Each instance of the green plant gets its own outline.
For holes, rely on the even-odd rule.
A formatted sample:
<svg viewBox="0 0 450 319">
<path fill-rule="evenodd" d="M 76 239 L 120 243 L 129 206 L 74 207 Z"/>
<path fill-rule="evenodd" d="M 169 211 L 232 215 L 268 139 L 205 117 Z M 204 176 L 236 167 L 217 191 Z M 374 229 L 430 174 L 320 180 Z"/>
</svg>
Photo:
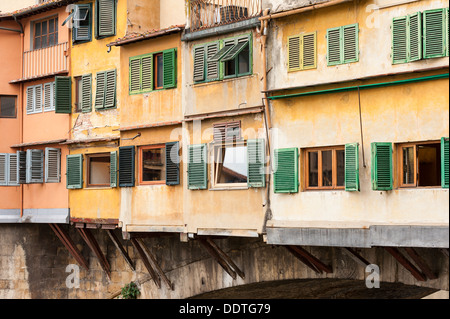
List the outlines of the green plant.
<svg viewBox="0 0 450 319">
<path fill-rule="evenodd" d="M 140 291 L 138 287 L 135 282 L 129 282 L 131 283 L 127 284 L 122 288 L 121 293 L 122 299 L 137 299 L 137 298 L 140 293 Z"/>
</svg>

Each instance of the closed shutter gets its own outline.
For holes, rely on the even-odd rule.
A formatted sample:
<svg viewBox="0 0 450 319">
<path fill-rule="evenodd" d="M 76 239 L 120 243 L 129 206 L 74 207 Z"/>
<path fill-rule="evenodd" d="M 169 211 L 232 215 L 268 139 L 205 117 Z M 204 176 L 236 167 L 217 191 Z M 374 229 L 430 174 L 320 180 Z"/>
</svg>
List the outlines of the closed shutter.
<svg viewBox="0 0 450 319">
<path fill-rule="evenodd" d="M 106 80 L 105 93 L 105 97 L 104 108 L 111 108 L 115 107 L 116 103 L 116 70 L 106 71 Z"/>
<path fill-rule="evenodd" d="M 177 79 L 177 62 L 176 49 L 168 49 L 170 50 L 163 51 L 163 85 L 164 89 L 167 89 L 176 87 Z"/>
<path fill-rule="evenodd" d="M 296 71 L 301 70 L 301 37 L 302 36 L 298 35 L 297 36 L 293 36 L 288 38 L 288 71 L 293 72 L 291 71 Z"/>
<path fill-rule="evenodd" d="M 142 92 L 148 92 L 153 90 L 153 54 L 148 56 L 142 57 L 141 64 L 141 78 L 140 83 Z"/>
<path fill-rule="evenodd" d="M 317 66 L 317 34 L 315 31 L 314 33 L 310 33 L 302 35 L 302 48 L 301 52 L 302 56 L 302 69 L 304 70 L 311 69 L 315 69 Z"/>
<path fill-rule="evenodd" d="M 334 28 L 330 29 L 327 30 L 327 60 L 328 66 L 336 65 L 341 63 L 341 29 L 339 26 L 338 28 Z"/>
<path fill-rule="evenodd" d="M 42 85 L 38 85 L 34 87 L 35 91 L 35 95 L 34 110 L 35 113 L 39 113 L 42 112 L 43 108 L 43 102 L 42 89 Z"/>
<path fill-rule="evenodd" d="M 8 154 L 1 153 L 0 156 L 0 186 L 7 186 L 8 181 L 7 179 L 8 169 L 7 171 L 8 165 Z"/>
<path fill-rule="evenodd" d="M 297 193 L 299 185 L 298 176 L 298 148 L 290 148 L 288 149 L 281 149 L 275 150 L 274 155 L 274 162 L 276 166 L 274 176 L 274 189 L 275 193 Z"/>
<path fill-rule="evenodd" d="M 408 62 L 416 61 L 422 59 L 422 17 L 420 11 L 418 13 L 408 16 L 408 20 L 409 24 L 408 29 Z"/>
<path fill-rule="evenodd" d="M 98 36 L 101 37 L 111 36 L 115 35 L 116 17 L 116 0 L 97 0 L 97 18 Z"/>
<path fill-rule="evenodd" d="M 450 52 L 450 46 L 449 41 L 450 41 L 449 37 L 450 29 L 449 12 L 449 8 L 446 8 L 445 13 L 445 21 L 446 25 L 445 27 L 445 31 L 446 37 L 445 35 L 446 43 L 446 56 L 449 56 Z"/>
<path fill-rule="evenodd" d="M 137 93 L 141 91 L 141 58 L 132 58 L 131 60 L 130 58 L 129 69 L 129 92 L 132 93 Z"/>
<path fill-rule="evenodd" d="M 193 190 L 202 190 L 207 189 L 208 184 L 207 169 L 207 144 L 202 144 L 200 145 L 189 145 L 188 150 L 188 189 Z"/>
<path fill-rule="evenodd" d="M 83 154 L 78 154 L 76 155 L 68 155 L 67 158 L 66 169 L 67 189 L 83 189 Z"/>
<path fill-rule="evenodd" d="M 342 43 L 343 47 L 342 50 L 343 52 L 342 63 L 348 63 L 357 62 L 359 59 L 359 27 L 358 23 L 353 25 L 350 25 L 342 27 Z"/>
<path fill-rule="evenodd" d="M 119 187 L 135 187 L 135 148 L 136 147 L 132 146 L 119 147 Z"/>
<path fill-rule="evenodd" d="M 265 171 L 265 139 L 254 139 L 247 141 L 247 149 L 248 171 L 248 187 L 255 188 L 261 188 L 265 187 L 266 178 Z"/>
<path fill-rule="evenodd" d="M 87 113 L 92 111 L 92 75 L 90 74 L 88 75 L 83 75 L 81 80 L 82 82 L 82 93 L 81 91 L 82 98 L 81 96 L 82 104 L 82 111 L 83 113 Z"/>
<path fill-rule="evenodd" d="M 217 80 L 219 79 L 220 71 L 220 63 L 217 61 L 209 61 L 210 58 L 213 58 L 219 51 L 219 42 L 215 42 L 206 45 L 206 58 L 208 61 L 205 63 L 207 64 L 206 71 L 207 80 Z"/>
<path fill-rule="evenodd" d="M 54 82 L 50 83 L 48 83 L 44 84 L 44 101 L 43 105 L 44 109 L 45 112 L 54 110 L 54 103 L 55 99 L 54 92 Z"/>
<path fill-rule="evenodd" d="M 61 179 L 61 149 L 51 148 L 45 148 L 45 183 L 60 183 Z"/>
<path fill-rule="evenodd" d="M 31 149 L 27 151 L 26 160 L 27 164 L 26 175 L 26 180 L 27 184 L 40 183 L 44 182 L 44 150 L 37 150 Z"/>
<path fill-rule="evenodd" d="M 392 56 L 393 64 L 404 63 L 408 62 L 408 35 L 407 26 L 408 20 L 407 16 L 403 17 L 393 18 L 392 29 Z"/>
<path fill-rule="evenodd" d="M 26 151 L 17 151 L 18 169 L 18 183 L 21 184 L 26 184 L 26 172 L 27 168 L 26 161 L 27 155 Z"/>
<path fill-rule="evenodd" d="M 446 24 L 445 9 L 437 9 L 435 10 L 428 10 L 423 12 L 424 30 L 424 45 L 423 49 L 424 53 L 424 58 L 431 58 L 442 57 L 446 55 L 446 31 L 447 27 Z"/>
<path fill-rule="evenodd" d="M 239 140 L 241 137 L 241 121 L 235 121 L 237 122 L 232 122 L 216 124 L 213 125 L 213 138 L 215 143 L 218 143 L 228 141 Z"/>
<path fill-rule="evenodd" d="M 353 144 L 347 144 L 345 147 L 345 191 L 360 191 L 359 174 L 359 146 L 358 142 Z"/>
<path fill-rule="evenodd" d="M 95 108 L 98 109 L 102 109 L 104 108 L 105 96 L 106 76 L 106 72 L 100 72 L 96 74 L 97 82 L 96 89 L 95 104 Z"/>
<path fill-rule="evenodd" d="M 26 105 L 26 113 L 29 114 L 33 114 L 34 112 L 34 87 L 27 87 L 26 92 L 27 92 Z"/>
<path fill-rule="evenodd" d="M 172 142 L 170 143 L 166 143 L 166 185 L 170 186 L 179 185 L 180 183 L 180 165 L 179 146 L 179 142 Z"/>
<path fill-rule="evenodd" d="M 116 188 L 117 186 L 117 151 L 115 151 L 110 153 L 110 185 L 112 188 Z"/>
<path fill-rule="evenodd" d="M 205 80 L 205 47 L 203 44 L 202 46 L 198 46 L 194 48 L 194 54 L 193 73 L 193 78 L 194 82 L 200 82 Z"/>
<path fill-rule="evenodd" d="M 372 183 L 372 190 L 393 190 L 393 181 L 392 144 L 390 143 L 372 143 L 371 148 L 372 154 L 372 165 L 371 169 Z"/>
<path fill-rule="evenodd" d="M 55 112 L 62 114 L 70 114 L 72 110 L 71 103 L 71 95 L 72 91 L 71 84 L 71 77 L 56 76 L 55 81 Z"/>
<path fill-rule="evenodd" d="M 8 185 L 11 186 L 19 186 L 18 177 L 18 163 L 17 154 L 8 154 L 9 159 L 8 162 L 9 167 L 8 170 Z"/>
<path fill-rule="evenodd" d="M 449 151 L 449 138 L 442 138 L 441 141 L 441 165 L 442 183 L 442 187 L 445 188 L 449 188 L 450 179 L 449 174 L 449 156 L 450 158 Z"/>
</svg>

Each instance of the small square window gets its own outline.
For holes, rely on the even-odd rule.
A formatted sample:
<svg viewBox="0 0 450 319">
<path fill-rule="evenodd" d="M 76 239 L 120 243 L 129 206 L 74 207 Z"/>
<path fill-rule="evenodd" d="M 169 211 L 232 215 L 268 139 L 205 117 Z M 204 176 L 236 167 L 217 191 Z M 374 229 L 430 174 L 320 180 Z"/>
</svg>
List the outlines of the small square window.
<svg viewBox="0 0 450 319">
<path fill-rule="evenodd" d="M 305 160 L 306 164 L 305 171 L 306 169 L 306 189 L 312 190 L 317 189 L 345 189 L 345 151 L 344 147 L 329 147 L 331 148 L 315 149 L 306 150 Z"/>
<path fill-rule="evenodd" d="M 247 144 L 243 142 L 236 143 L 227 143 L 214 146 L 214 187 L 227 187 L 232 186 L 247 187 L 248 178 Z"/>
<path fill-rule="evenodd" d="M 0 118 L 16 118 L 16 96 L 0 96 Z"/>
<path fill-rule="evenodd" d="M 140 185 L 144 185 L 165 184 L 166 174 L 166 152 L 165 145 L 155 145 L 151 146 L 140 147 L 140 157 L 139 161 L 140 167 Z"/>
<path fill-rule="evenodd" d="M 93 155 L 87 155 L 87 172 L 88 176 L 87 187 L 110 187 L 110 174 L 111 158 L 110 154 L 97 154 Z"/>
</svg>

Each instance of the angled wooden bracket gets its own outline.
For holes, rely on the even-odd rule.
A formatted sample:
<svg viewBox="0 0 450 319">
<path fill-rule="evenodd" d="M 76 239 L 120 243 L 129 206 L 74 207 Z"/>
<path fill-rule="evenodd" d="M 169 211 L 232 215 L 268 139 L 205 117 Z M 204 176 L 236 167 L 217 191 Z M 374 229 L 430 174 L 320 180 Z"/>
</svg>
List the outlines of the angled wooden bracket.
<svg viewBox="0 0 450 319">
<path fill-rule="evenodd" d="M 365 259 L 357 252 L 354 249 L 350 248 L 343 247 L 342 250 L 342 251 L 359 265 L 365 268 L 366 267 L 372 263 L 369 262 Z"/>
<path fill-rule="evenodd" d="M 205 238 L 198 238 L 199 242 L 203 245 L 208 252 L 221 266 L 233 279 L 236 279 L 238 274 L 243 280 L 246 277 L 243 271 L 239 269 L 239 268 L 225 252 L 221 250 L 219 246 L 208 237 Z"/>
<path fill-rule="evenodd" d="M 283 246 L 299 260 L 304 264 L 315 272 L 319 274 L 320 274 L 324 273 L 319 269 L 312 263 L 309 262 L 309 261 L 296 251 L 295 246 Z"/>
<path fill-rule="evenodd" d="M 325 264 L 317 258 L 301 247 L 299 246 L 290 246 L 292 250 L 293 250 L 300 256 L 307 260 L 309 264 L 313 265 L 315 268 L 323 272 L 329 273 L 333 273 L 332 267 Z"/>
<path fill-rule="evenodd" d="M 88 263 L 83 256 L 76 246 L 71 238 L 67 232 L 57 224 L 49 224 L 51 228 L 55 233 L 60 240 L 77 262 L 88 271 L 89 270 Z"/>
<path fill-rule="evenodd" d="M 111 269 L 109 264 L 106 258 L 102 252 L 95 238 L 91 232 L 88 228 L 76 228 L 84 240 L 97 257 L 102 268 L 105 272 L 110 280 L 111 280 Z"/>
<path fill-rule="evenodd" d="M 405 250 L 422 272 L 428 279 L 436 279 L 438 278 L 431 269 L 426 262 L 413 248 L 408 247 L 403 249 L 405 249 Z"/>
<path fill-rule="evenodd" d="M 107 233 L 111 240 L 124 258 L 127 263 L 132 270 L 135 271 L 135 267 L 131 259 L 118 238 L 114 233 L 115 232 L 111 229 L 106 229 Z"/>
<path fill-rule="evenodd" d="M 404 267 L 419 281 L 426 281 L 426 276 L 417 269 L 397 248 L 393 247 L 384 247 L 387 252 L 389 253 Z"/>
<path fill-rule="evenodd" d="M 137 239 L 138 238 L 131 237 L 131 241 L 138 254 L 142 260 L 144 264 L 144 265 L 152 278 L 154 282 L 157 286 L 159 288 L 161 288 L 161 279 L 157 274 L 153 268 L 143 249 Z"/>
</svg>

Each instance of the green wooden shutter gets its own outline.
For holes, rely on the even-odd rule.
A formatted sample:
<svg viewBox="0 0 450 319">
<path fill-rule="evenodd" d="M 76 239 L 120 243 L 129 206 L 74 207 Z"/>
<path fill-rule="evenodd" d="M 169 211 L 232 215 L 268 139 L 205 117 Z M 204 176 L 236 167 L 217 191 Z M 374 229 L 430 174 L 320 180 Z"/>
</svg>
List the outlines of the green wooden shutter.
<svg viewBox="0 0 450 319">
<path fill-rule="evenodd" d="M 442 183 L 442 187 L 445 188 L 449 188 L 450 177 L 449 176 L 449 138 L 442 138 L 441 141 L 441 167 Z"/>
<path fill-rule="evenodd" d="M 135 146 L 125 146 L 119 148 L 119 187 L 135 187 Z"/>
<path fill-rule="evenodd" d="M 106 71 L 106 74 L 105 96 L 104 108 L 112 108 L 116 106 L 116 70 Z"/>
<path fill-rule="evenodd" d="M 141 90 L 141 58 L 130 58 L 129 69 L 129 92 L 132 93 L 139 93 Z"/>
<path fill-rule="evenodd" d="M 274 155 L 274 162 L 276 166 L 274 176 L 274 189 L 275 193 L 297 193 L 299 188 L 298 173 L 298 148 L 289 148 L 287 149 L 279 149 L 275 150 Z"/>
<path fill-rule="evenodd" d="M 301 66 L 303 70 L 313 69 L 317 68 L 317 32 L 310 33 L 304 34 L 303 33 L 302 38 L 301 53 L 302 61 Z"/>
<path fill-rule="evenodd" d="M 343 55 L 341 59 L 343 63 L 350 63 L 359 61 L 359 24 L 354 24 L 352 25 L 348 25 L 343 27 L 341 32 L 342 36 L 342 46 L 341 50 Z"/>
<path fill-rule="evenodd" d="M 110 185 L 112 188 L 116 188 L 117 186 L 117 151 L 114 151 L 110 153 Z"/>
<path fill-rule="evenodd" d="M 106 72 L 98 72 L 96 75 L 97 83 L 96 87 L 95 108 L 98 109 L 104 109 L 105 97 L 106 76 Z"/>
<path fill-rule="evenodd" d="M 207 169 L 207 144 L 202 144 L 200 145 L 188 145 L 188 189 L 193 190 L 202 190 L 207 189 L 208 184 Z"/>
<path fill-rule="evenodd" d="M 115 35 L 116 21 L 116 0 L 97 0 L 96 7 L 97 5 L 97 35 L 100 37 L 104 37 L 111 36 Z"/>
<path fill-rule="evenodd" d="M 347 144 L 345 147 L 345 191 L 360 191 L 359 174 L 359 143 L 354 143 L 352 144 Z"/>
<path fill-rule="evenodd" d="M 413 14 L 408 16 L 408 62 L 416 61 L 422 59 L 422 16 L 420 12 Z"/>
<path fill-rule="evenodd" d="M 445 21 L 446 25 L 445 27 L 445 31 L 446 37 L 445 35 L 446 45 L 446 56 L 449 56 L 449 50 L 450 52 L 449 45 L 449 37 L 450 29 L 449 12 L 449 8 L 446 8 L 445 13 Z"/>
<path fill-rule="evenodd" d="M 408 60 L 408 45 L 407 26 L 408 20 L 407 15 L 403 17 L 398 17 L 393 19 L 392 26 L 392 56 L 393 64 L 406 63 Z"/>
<path fill-rule="evenodd" d="M 67 189 L 83 189 L 83 154 L 78 154 L 76 155 L 67 155 L 66 171 Z"/>
<path fill-rule="evenodd" d="M 87 41 L 91 41 L 92 33 L 92 4 L 79 4 L 75 6 L 74 23 L 74 27 L 72 31 L 73 33 L 73 41 L 76 42 Z M 85 18 L 84 21 L 80 19 Z"/>
<path fill-rule="evenodd" d="M 206 63 L 206 76 L 207 80 L 219 80 L 220 70 L 219 68 L 220 64 L 218 61 L 214 62 L 215 61 L 210 61 L 209 59 L 215 56 L 219 51 L 219 47 L 220 43 L 217 41 L 218 42 L 211 43 L 206 45 L 206 59 L 208 60 Z"/>
<path fill-rule="evenodd" d="M 143 57 L 142 56 L 141 65 L 141 92 L 149 92 L 153 90 L 153 54 Z"/>
<path fill-rule="evenodd" d="M 294 36 L 288 37 L 288 71 L 291 72 L 301 70 L 301 35 L 298 35 Z"/>
<path fill-rule="evenodd" d="M 171 142 L 166 144 L 166 185 L 170 186 L 179 185 L 180 183 L 180 165 L 179 146 L 179 142 Z"/>
<path fill-rule="evenodd" d="M 205 53 L 206 49 L 205 45 L 200 45 L 202 46 L 198 46 L 194 47 L 194 52 L 193 75 L 194 82 L 200 82 L 205 80 Z"/>
<path fill-rule="evenodd" d="M 266 186 L 265 161 L 265 139 L 254 139 L 247 141 L 247 150 L 248 172 L 248 187 L 255 188 L 262 188 Z"/>
<path fill-rule="evenodd" d="M 332 28 L 327 30 L 327 62 L 328 66 L 331 66 L 336 65 L 341 63 L 342 50 L 341 45 L 342 39 L 341 30 L 343 30 L 339 27 L 335 28 Z"/>
<path fill-rule="evenodd" d="M 66 114 L 70 114 L 72 110 L 71 101 L 71 96 L 72 91 L 71 86 L 71 77 L 61 76 L 56 76 L 55 79 L 55 113 Z"/>
<path fill-rule="evenodd" d="M 88 75 L 83 75 L 81 80 L 82 82 L 82 90 L 81 94 L 82 112 L 84 113 L 91 112 L 92 110 L 92 75 L 90 74 Z"/>
<path fill-rule="evenodd" d="M 372 165 L 371 169 L 372 183 L 372 190 L 393 190 L 393 172 L 392 151 L 393 153 L 392 143 L 371 143 L 372 159 Z"/>
<path fill-rule="evenodd" d="M 424 41 L 423 48 L 424 58 L 429 58 L 444 57 L 446 54 L 446 32 L 445 9 L 437 9 L 433 10 L 428 10 L 423 12 L 424 32 Z"/>
<path fill-rule="evenodd" d="M 177 83 L 177 58 L 176 54 L 177 50 L 175 49 L 168 49 L 170 50 L 163 51 L 163 85 L 164 89 L 175 88 Z"/>
</svg>

